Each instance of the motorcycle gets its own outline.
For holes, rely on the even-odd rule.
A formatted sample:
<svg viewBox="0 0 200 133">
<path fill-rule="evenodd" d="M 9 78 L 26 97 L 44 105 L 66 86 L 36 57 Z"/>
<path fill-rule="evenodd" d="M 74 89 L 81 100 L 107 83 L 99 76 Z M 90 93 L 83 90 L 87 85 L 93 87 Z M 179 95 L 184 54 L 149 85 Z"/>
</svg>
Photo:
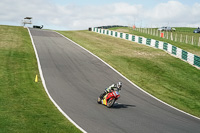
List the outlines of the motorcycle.
<svg viewBox="0 0 200 133">
<path fill-rule="evenodd" d="M 100 98 L 102 94 L 98 97 L 97 102 L 97 103 L 102 104 L 108 107 L 108 108 L 112 107 L 117 99 L 119 99 L 120 95 L 118 91 L 113 91 L 111 92 L 106 94 L 103 98 L 104 99 L 100 99 Z"/>
</svg>

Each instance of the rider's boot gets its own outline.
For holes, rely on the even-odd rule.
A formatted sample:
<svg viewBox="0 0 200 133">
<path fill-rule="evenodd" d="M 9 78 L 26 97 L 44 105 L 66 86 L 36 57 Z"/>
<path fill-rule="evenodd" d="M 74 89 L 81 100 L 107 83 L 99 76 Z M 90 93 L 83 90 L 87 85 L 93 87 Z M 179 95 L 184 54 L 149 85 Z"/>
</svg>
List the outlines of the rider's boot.
<svg viewBox="0 0 200 133">
<path fill-rule="evenodd" d="M 104 94 L 101 94 L 100 98 L 102 101 L 103 98 L 106 94 L 106 92 L 102 93 Z"/>
</svg>

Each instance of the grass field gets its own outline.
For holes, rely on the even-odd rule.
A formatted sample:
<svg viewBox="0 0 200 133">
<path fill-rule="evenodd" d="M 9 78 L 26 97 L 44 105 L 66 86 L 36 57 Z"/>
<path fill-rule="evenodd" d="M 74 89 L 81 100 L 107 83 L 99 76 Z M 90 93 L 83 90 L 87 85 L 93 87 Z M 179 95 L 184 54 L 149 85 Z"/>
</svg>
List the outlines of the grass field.
<svg viewBox="0 0 200 133">
<path fill-rule="evenodd" d="M 53 133 L 57 132 L 76 133 L 80 132 L 77 128 L 68 121 L 57 109 L 49 99 L 41 83 L 40 78 L 38 83 L 34 82 L 35 75 L 39 74 L 37 66 L 37 62 L 35 56 L 27 29 L 21 27 L 5 26 L 0 25 L 0 106 L 0 133 L 31 132 L 51 132 Z M 132 81 L 150 93 L 162 100 L 176 107 L 199 117 L 200 117 L 200 74 L 199 70 L 180 60 L 171 56 L 160 50 L 151 48 L 128 41 L 111 37 L 88 31 L 60 31 L 60 32 L 89 50 L 107 62 Z"/>
<path fill-rule="evenodd" d="M 191 35 L 195 35 L 200 36 L 200 34 L 194 34 L 193 31 L 199 27 L 194 28 L 188 27 L 175 27 L 177 33 L 178 32 L 183 32 L 181 33 L 185 32 Z"/>
<path fill-rule="evenodd" d="M 44 89 L 40 80 L 40 78 L 38 83 L 36 83 L 34 81 L 36 74 L 39 74 L 36 60 L 35 55 L 27 29 L 20 27 L 6 26 L 0 25 L 0 88 L 0 133 L 21 133 L 26 132 L 31 133 L 53 132 L 51 133 L 64 132 L 69 133 L 76 132 L 80 132 L 77 128 L 68 121 L 58 110 L 53 104 L 48 97 Z"/>
<path fill-rule="evenodd" d="M 186 40 L 191 41 L 191 37 L 190 39 L 189 36 L 194 36 L 194 40 L 198 41 L 198 40 L 200 36 L 200 34 L 198 34 L 192 33 L 193 29 L 194 28 L 175 28 L 178 30 L 175 32 L 173 32 L 173 35 L 174 37 L 177 32 L 177 39 L 178 39 L 177 41 L 173 41 L 169 39 L 159 37 L 154 35 L 148 34 L 131 29 L 133 28 L 123 27 L 115 27 L 117 28 L 112 28 L 109 30 L 115 30 L 115 31 L 127 33 L 136 35 L 157 40 L 166 42 L 178 47 L 189 52 L 197 55 L 200 56 L 200 46 L 188 44 L 181 42 L 180 41 L 180 37 L 182 33 L 182 41 L 185 41 L 186 35 L 188 35 L 188 39 Z M 169 32 L 169 37 L 171 33 L 172 32 Z M 167 32 L 165 32 L 165 36 L 167 33 Z"/>
<path fill-rule="evenodd" d="M 62 34 L 66 36 L 87 49 L 93 53 L 98 56 L 112 66 L 124 75 L 133 82 L 148 92 L 162 100 L 178 108 L 196 116 L 200 118 L 200 71 L 187 63 L 182 61 L 181 60 L 171 56 L 163 51 L 145 46 L 146 45 L 137 44 L 133 42 L 96 33 L 88 31 L 58 31 Z"/>
</svg>

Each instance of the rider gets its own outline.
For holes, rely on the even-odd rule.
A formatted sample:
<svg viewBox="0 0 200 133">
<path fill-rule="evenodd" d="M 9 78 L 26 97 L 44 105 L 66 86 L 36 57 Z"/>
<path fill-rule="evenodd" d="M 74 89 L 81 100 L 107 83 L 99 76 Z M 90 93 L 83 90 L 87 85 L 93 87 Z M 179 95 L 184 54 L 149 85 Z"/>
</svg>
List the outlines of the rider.
<svg viewBox="0 0 200 133">
<path fill-rule="evenodd" d="M 120 92 L 121 91 L 122 83 L 120 82 L 116 83 L 118 84 L 113 84 L 107 88 L 105 90 L 103 94 L 101 94 L 100 99 L 104 99 L 103 98 L 106 94 L 111 92 L 115 90 L 116 91 Z"/>
</svg>

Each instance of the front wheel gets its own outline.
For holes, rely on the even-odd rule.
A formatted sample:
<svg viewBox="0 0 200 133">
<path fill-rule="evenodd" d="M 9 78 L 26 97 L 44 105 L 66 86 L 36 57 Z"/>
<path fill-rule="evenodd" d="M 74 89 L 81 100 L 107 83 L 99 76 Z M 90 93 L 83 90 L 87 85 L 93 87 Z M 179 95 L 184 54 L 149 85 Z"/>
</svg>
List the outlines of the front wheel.
<svg viewBox="0 0 200 133">
<path fill-rule="evenodd" d="M 107 107 L 109 108 L 113 106 L 115 101 L 114 97 L 113 99 L 109 99 L 107 103 Z"/>
</svg>

